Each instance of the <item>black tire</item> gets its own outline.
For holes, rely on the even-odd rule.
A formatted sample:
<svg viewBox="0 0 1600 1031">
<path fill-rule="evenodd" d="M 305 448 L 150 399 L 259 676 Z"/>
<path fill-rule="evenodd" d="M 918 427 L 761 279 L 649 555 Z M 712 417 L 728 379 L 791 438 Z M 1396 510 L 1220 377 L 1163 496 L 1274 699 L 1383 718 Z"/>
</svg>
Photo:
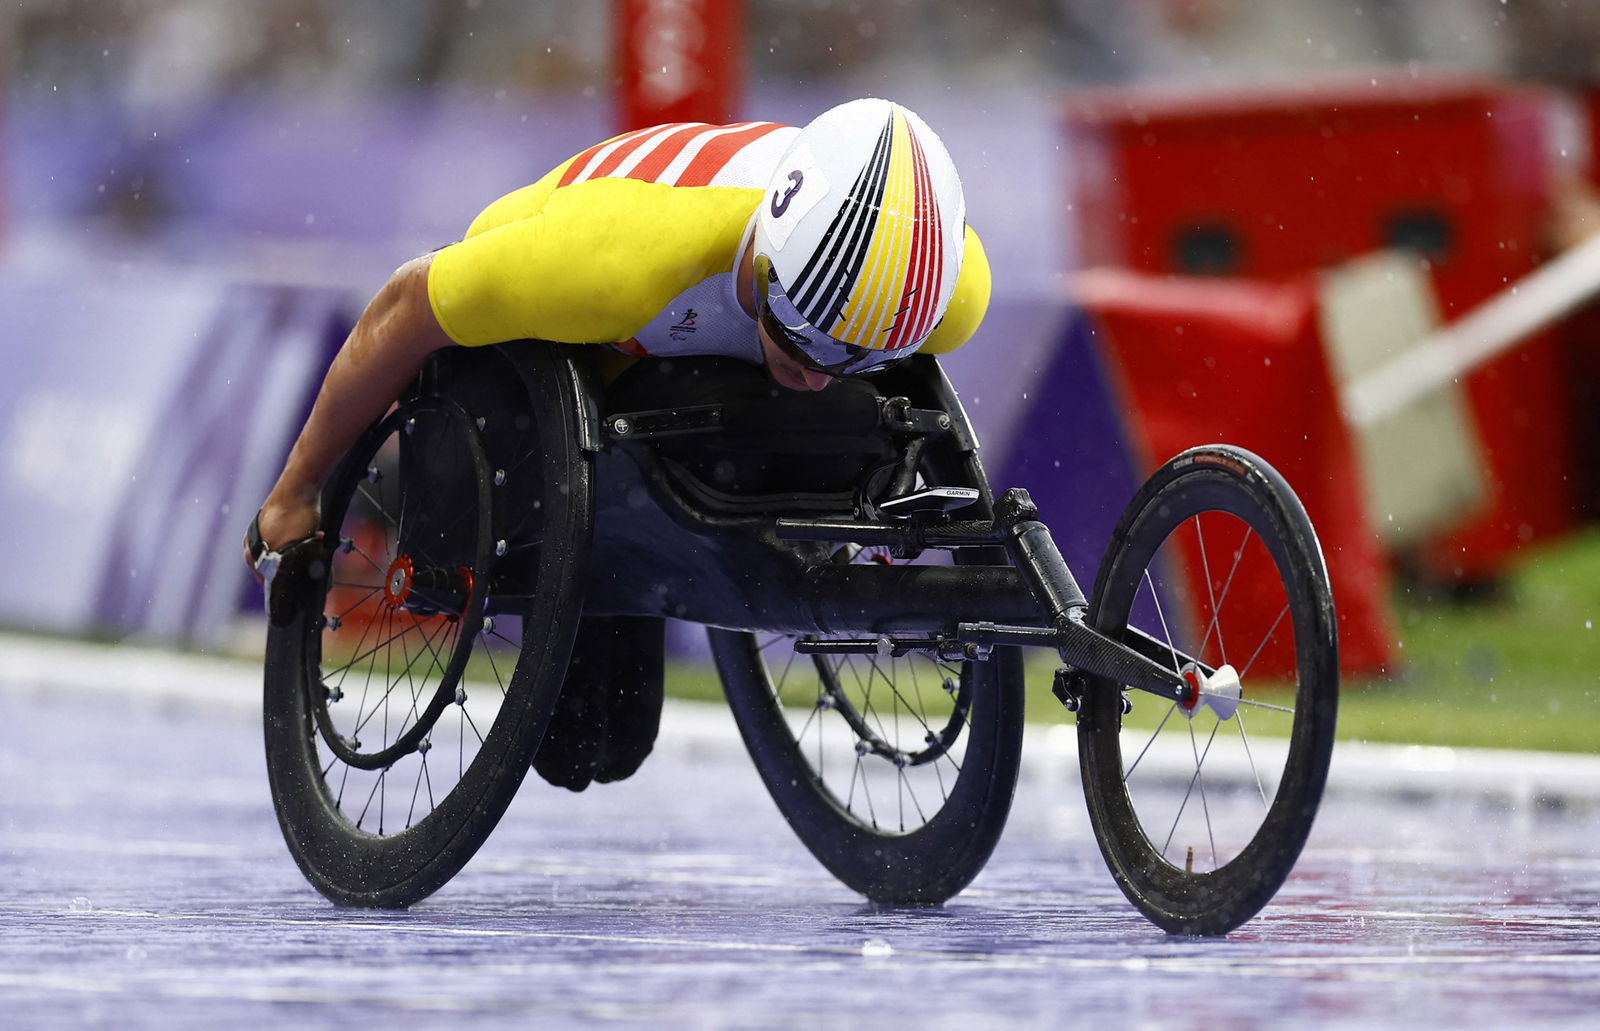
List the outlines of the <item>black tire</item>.
<svg viewBox="0 0 1600 1031">
<path fill-rule="evenodd" d="M 711 629 L 710 636 L 718 672 L 744 742 L 773 799 L 796 834 L 824 866 L 844 884 L 878 904 L 938 905 L 964 888 L 987 862 L 1008 817 L 1019 767 L 1024 707 L 1022 661 L 1017 649 L 999 648 L 987 661 L 949 663 L 916 652 L 901 658 L 870 656 L 829 657 L 796 655 L 792 638 Z M 956 475 L 933 477 L 941 485 L 982 486 L 982 473 L 970 457 Z M 1005 563 L 1003 551 L 958 551 L 958 562 Z M 863 554 L 857 560 L 881 560 L 884 556 Z"/>
<path fill-rule="evenodd" d="M 323 529 L 333 548 L 332 574 L 307 586 L 290 626 L 269 629 L 265 691 L 265 731 L 268 772 L 278 818 L 290 851 L 312 886 L 340 905 L 393 908 L 409 906 L 440 888 L 471 858 L 499 820 L 523 779 L 557 698 L 575 631 L 593 516 L 590 460 L 576 445 L 570 395 L 554 388 L 551 397 L 533 399 L 534 446 L 515 470 L 539 515 L 512 556 L 533 585 L 515 616 L 495 614 L 505 569 L 497 566 L 491 509 L 495 478 L 473 419 L 452 401 L 434 395 L 409 401 L 365 434 L 331 478 L 323 498 Z"/>
<path fill-rule="evenodd" d="M 1080 762 L 1091 822 L 1110 871 L 1125 894 L 1151 921 L 1174 935 L 1225 935 L 1246 921 L 1271 899 L 1288 876 L 1310 832 L 1325 783 L 1334 738 L 1339 670 L 1335 610 L 1319 545 L 1306 514 L 1286 482 L 1259 457 L 1240 449 L 1215 445 L 1188 450 L 1157 471 L 1131 501 L 1112 538 L 1097 576 L 1089 616 L 1090 625 L 1115 638 L 1131 623 L 1213 671 L 1228 662 L 1239 672 L 1239 698 L 1232 702 L 1226 672 L 1208 678 L 1189 706 L 1130 690 L 1131 714 L 1123 716 L 1123 686 L 1103 679 L 1088 679 L 1079 722 Z"/>
</svg>

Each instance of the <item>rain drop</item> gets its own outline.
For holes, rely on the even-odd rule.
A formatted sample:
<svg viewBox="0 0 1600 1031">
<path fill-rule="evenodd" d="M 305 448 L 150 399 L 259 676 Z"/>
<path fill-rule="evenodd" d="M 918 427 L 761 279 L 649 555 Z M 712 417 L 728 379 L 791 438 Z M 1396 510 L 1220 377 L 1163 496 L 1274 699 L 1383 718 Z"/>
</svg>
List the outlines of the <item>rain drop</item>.
<svg viewBox="0 0 1600 1031">
<path fill-rule="evenodd" d="M 861 947 L 861 954 L 868 958 L 883 958 L 893 955 L 893 948 L 885 939 L 874 937 L 866 940 Z"/>
</svg>

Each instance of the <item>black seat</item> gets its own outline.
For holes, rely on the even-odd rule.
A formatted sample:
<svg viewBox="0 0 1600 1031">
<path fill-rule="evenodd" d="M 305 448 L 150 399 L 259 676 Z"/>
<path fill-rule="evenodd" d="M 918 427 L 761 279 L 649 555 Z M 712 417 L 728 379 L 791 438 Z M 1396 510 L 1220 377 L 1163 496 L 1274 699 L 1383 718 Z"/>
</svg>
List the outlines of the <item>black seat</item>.
<svg viewBox="0 0 1600 1031">
<path fill-rule="evenodd" d="M 690 478 L 690 489 L 713 507 L 746 509 L 785 499 L 804 508 L 837 507 L 840 496 L 847 503 L 871 469 L 890 463 L 896 453 L 895 441 L 883 422 L 879 393 L 869 381 L 842 379 L 821 392 L 796 392 L 779 388 L 758 368 L 726 357 L 641 360 L 609 386 L 606 399 L 608 419 L 618 414 L 713 405 L 721 409 L 716 425 L 693 433 L 652 439 L 647 446 L 677 478 Z"/>
</svg>

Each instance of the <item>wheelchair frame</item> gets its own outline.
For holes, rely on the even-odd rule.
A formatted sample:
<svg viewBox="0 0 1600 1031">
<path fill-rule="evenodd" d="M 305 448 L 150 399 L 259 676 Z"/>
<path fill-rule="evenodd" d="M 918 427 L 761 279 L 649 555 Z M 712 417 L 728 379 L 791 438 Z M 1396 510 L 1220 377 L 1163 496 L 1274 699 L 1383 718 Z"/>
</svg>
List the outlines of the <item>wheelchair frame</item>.
<svg viewBox="0 0 1600 1031">
<path fill-rule="evenodd" d="M 755 499 L 721 493 L 659 451 L 663 441 L 713 440 L 750 414 L 716 403 L 606 411 L 603 386 L 583 349 L 525 342 L 439 356 L 421 376 L 413 404 L 442 396 L 463 436 L 477 455 L 478 536 L 489 526 L 494 559 L 481 539 L 459 589 L 417 593 L 431 612 L 458 612 L 462 626 L 546 611 L 551 586 L 528 571 L 549 569 L 551 548 L 564 553 L 564 577 L 581 579 L 581 606 L 590 615 L 667 616 L 712 627 L 724 684 L 746 683 L 733 642 L 742 634 L 783 634 L 822 671 L 853 656 L 890 660 L 918 653 L 946 666 L 998 663 L 993 677 L 944 682 L 960 698 L 943 735 L 978 734 L 979 719 L 1003 726 L 981 751 L 991 783 L 975 799 L 987 829 L 971 843 L 955 828 L 924 850 L 915 835 L 881 833 L 845 819 L 816 776 L 815 799 L 783 799 L 783 784 L 810 771 L 774 715 L 778 701 L 729 697 L 757 764 L 790 820 L 820 859 L 856 889 L 888 901 L 940 901 L 964 885 L 986 858 L 1008 810 L 1017 757 L 990 754 L 1020 746 L 1020 694 L 988 697 L 977 686 L 1019 680 L 1016 647 L 1050 647 L 1061 660 L 1052 691 L 1079 719 L 1085 787 L 1098 840 L 1120 888 L 1155 923 L 1177 933 L 1224 934 L 1252 916 L 1276 891 L 1305 843 L 1326 776 L 1337 696 L 1337 641 L 1331 596 L 1315 535 L 1287 484 L 1258 456 L 1223 446 L 1195 449 L 1164 465 L 1134 500 L 1107 552 L 1092 599 L 1085 597 L 1024 490 L 991 497 L 969 421 L 952 386 L 932 358 L 913 358 L 885 381 L 905 392 L 876 399 L 876 430 L 894 441 L 893 460 L 847 497 L 790 491 Z M 1117 744 L 1131 690 L 1157 696 L 1186 718 L 1209 705 L 1222 726 L 1243 705 L 1291 713 L 1289 753 L 1273 800 L 1255 772 L 1266 814 L 1244 849 L 1209 873 L 1193 870 L 1194 847 L 1181 868 L 1154 845 L 1127 787 L 1130 771 Z M 1288 614 L 1294 638 L 1294 708 L 1248 699 L 1232 666 L 1205 658 L 1211 631 L 1193 652 L 1127 623 L 1134 599 L 1169 534 L 1210 512 L 1230 513 L 1256 534 L 1287 599 L 1258 653 Z M 305 616 L 268 641 L 268 750 L 279 814 L 292 849 L 313 883 L 333 898 L 358 904 L 408 904 L 449 880 L 487 835 L 527 766 L 501 776 L 466 841 L 453 829 L 437 860 L 407 874 L 382 873 L 382 888 L 346 888 L 320 840 L 383 838 L 354 827 L 312 772 L 319 733 L 343 755 L 330 733 L 319 645 L 321 595 L 307 596 Z M 571 450 L 572 532 L 588 540 L 547 539 L 548 517 L 493 491 L 526 455 L 492 453 L 535 444 L 546 452 L 558 435 Z M 941 505 L 889 515 L 895 500 L 912 496 L 933 454 L 970 484 L 972 518 L 955 519 Z M 903 866 L 964 850 L 962 872 L 906 891 L 882 884 L 865 857 L 898 841 Z M 531 707 L 504 755 L 532 754 L 559 687 L 559 668 L 526 673 L 516 672 Z M 838 556 L 861 546 L 910 560 L 933 548 L 955 554 L 958 565 L 844 564 Z M 500 448 L 487 420 L 516 412 L 515 396 L 532 404 L 536 433 L 520 425 Z M 462 470 L 413 459 L 406 475 L 420 484 L 461 480 Z M 546 652 L 540 663 L 564 668 L 571 613 Z M 465 658 L 445 669 L 427 712 L 436 712 L 464 666 Z M 301 693 L 300 714 L 274 719 L 285 694 Z M 916 756 L 880 743 L 872 749 L 903 767 Z M 823 709 L 849 703 L 836 683 L 816 703 Z M 400 738 L 408 750 L 430 739 L 427 727 Z M 840 824 L 818 839 L 801 823 Z M 384 842 L 372 842 L 374 864 L 385 867 Z M 875 737 L 868 719 L 856 713 L 857 733 Z M 783 752 L 787 766 L 765 762 L 768 750 Z M 449 582 L 456 559 L 433 578 Z M 1197 748 L 1192 791 L 1204 761 Z"/>
</svg>

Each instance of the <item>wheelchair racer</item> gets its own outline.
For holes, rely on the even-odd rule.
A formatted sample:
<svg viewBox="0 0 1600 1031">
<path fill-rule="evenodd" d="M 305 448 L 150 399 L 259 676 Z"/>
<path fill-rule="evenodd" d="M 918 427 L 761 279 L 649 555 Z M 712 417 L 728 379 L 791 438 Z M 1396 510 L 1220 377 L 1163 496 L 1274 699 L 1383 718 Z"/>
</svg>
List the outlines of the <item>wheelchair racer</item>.
<svg viewBox="0 0 1600 1031">
<path fill-rule="evenodd" d="M 365 427 L 384 414 L 436 349 L 528 339 L 608 345 L 618 367 L 646 357 L 725 356 L 761 366 L 779 389 L 818 392 L 839 377 L 871 374 L 919 351 L 948 352 L 969 339 L 987 308 L 991 277 L 980 243 L 966 226 L 961 182 L 941 141 L 916 114 L 888 101 L 867 98 L 832 108 L 802 129 L 765 122 L 663 125 L 618 136 L 570 158 L 537 182 L 498 199 L 474 220 L 462 241 L 402 265 L 372 299 L 338 353 L 281 474 L 245 537 L 246 558 L 267 587 L 270 619 L 287 618 L 297 578 L 312 575 L 324 548 L 317 528 L 322 484 Z M 664 620 L 659 617 L 583 617 L 576 631 L 566 676 L 532 765 L 548 782 L 576 791 L 632 776 L 653 748 L 662 705 Z"/>
<path fill-rule="evenodd" d="M 962 183 L 941 140 L 916 114 L 887 100 L 861 99 L 828 110 L 802 129 L 768 122 L 667 124 L 623 134 L 575 155 L 538 181 L 492 202 L 473 222 L 462 241 L 403 264 L 373 297 L 332 363 L 305 425 L 245 539 L 246 561 L 268 585 L 284 553 L 317 541 L 320 490 L 344 451 L 392 404 L 436 349 L 527 339 L 610 345 L 618 359 L 721 354 L 762 366 L 779 388 L 820 391 L 837 377 L 871 374 L 918 351 L 948 353 L 971 337 L 988 306 L 989 267 L 977 236 L 966 226 Z"/>
</svg>

